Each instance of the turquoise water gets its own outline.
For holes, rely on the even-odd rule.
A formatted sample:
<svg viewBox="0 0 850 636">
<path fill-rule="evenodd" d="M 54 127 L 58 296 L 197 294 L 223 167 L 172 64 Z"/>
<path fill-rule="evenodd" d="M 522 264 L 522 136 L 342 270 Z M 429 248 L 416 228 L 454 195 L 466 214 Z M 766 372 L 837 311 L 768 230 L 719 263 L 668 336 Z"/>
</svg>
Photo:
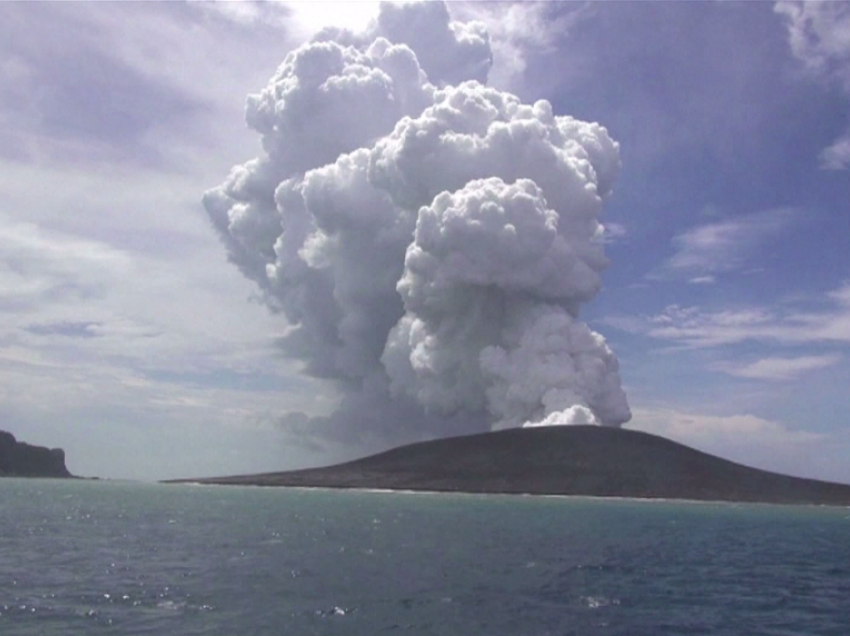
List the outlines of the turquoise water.
<svg viewBox="0 0 850 636">
<path fill-rule="evenodd" d="M 842 509 L 524 497 L 387 493 L 0 479 L 0 632 L 3 636 L 101 634 L 132 635 L 329 635 L 428 634 L 452 636 L 641 635 L 850 635 L 850 510 Z"/>
</svg>

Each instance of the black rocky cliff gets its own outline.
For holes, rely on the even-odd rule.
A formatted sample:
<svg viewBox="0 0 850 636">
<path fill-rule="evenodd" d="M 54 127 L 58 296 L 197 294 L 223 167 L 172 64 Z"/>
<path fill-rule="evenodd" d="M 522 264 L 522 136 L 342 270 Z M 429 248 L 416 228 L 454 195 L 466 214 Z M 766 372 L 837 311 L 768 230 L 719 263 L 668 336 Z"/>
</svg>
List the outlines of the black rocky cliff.
<svg viewBox="0 0 850 636">
<path fill-rule="evenodd" d="M 57 448 L 51 449 L 17 441 L 11 433 L 0 431 L 0 476 L 19 477 L 72 477 L 66 467 L 64 450 Z"/>
</svg>

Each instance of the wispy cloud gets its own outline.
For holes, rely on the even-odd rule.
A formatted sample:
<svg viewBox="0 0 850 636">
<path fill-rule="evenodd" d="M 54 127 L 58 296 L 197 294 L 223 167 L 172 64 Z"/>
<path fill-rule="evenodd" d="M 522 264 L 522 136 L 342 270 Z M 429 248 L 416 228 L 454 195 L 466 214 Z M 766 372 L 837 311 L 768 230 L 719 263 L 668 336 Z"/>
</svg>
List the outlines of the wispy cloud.
<svg viewBox="0 0 850 636">
<path fill-rule="evenodd" d="M 714 275 L 703 275 L 692 278 L 688 281 L 690 284 L 703 285 L 708 285 L 713 284 L 717 281 Z"/>
<path fill-rule="evenodd" d="M 674 237 L 675 254 L 647 276 L 653 280 L 666 280 L 685 279 L 694 284 L 715 283 L 715 274 L 737 270 L 745 266 L 752 252 L 770 239 L 776 236 L 789 226 L 794 217 L 793 210 L 786 208 L 779 208 L 696 226 Z"/>
<path fill-rule="evenodd" d="M 816 355 L 814 356 L 784 357 L 767 357 L 743 365 L 724 363 L 717 365 L 717 369 L 733 376 L 750 379 L 777 381 L 783 381 L 793 379 L 808 372 L 836 365 L 842 360 L 840 355 Z"/>
<path fill-rule="evenodd" d="M 822 168 L 830 170 L 841 170 L 850 167 L 850 132 L 848 134 L 840 138 L 822 152 L 820 156 Z"/>
<path fill-rule="evenodd" d="M 185 130 L 210 111 L 210 105 L 189 94 L 186 87 L 165 78 L 163 73 L 143 71 L 119 56 L 102 33 L 86 7 L 48 7 L 23 4 L 4 8 L 0 29 L 0 70 L 5 88 L 0 96 L 0 122 L 4 128 L 3 141 L 13 145 L 15 158 L 39 161 L 48 156 L 75 164 L 96 162 L 133 164 L 148 167 L 176 167 L 162 154 L 162 144 L 151 143 L 155 134 Z"/>
<path fill-rule="evenodd" d="M 494 64 L 490 77 L 492 85 L 503 88 L 512 88 L 525 71 L 527 57 L 531 53 L 551 50 L 559 38 L 566 37 L 577 24 L 592 15 L 595 8 L 591 2 L 561 3 L 537 2 L 466 2 L 448 4 L 453 17 L 460 20 L 476 20 L 484 23 L 490 35 L 494 56 Z"/>
<path fill-rule="evenodd" d="M 730 345 L 748 341 L 767 341 L 785 344 L 830 343 L 850 344 L 850 283 L 827 293 L 823 301 L 827 305 L 816 310 L 791 310 L 783 312 L 758 306 L 718 311 L 705 311 L 697 307 L 683 307 L 673 304 L 657 315 L 652 316 L 610 317 L 603 322 L 624 331 L 643 335 L 679 346 L 694 348 L 703 348 Z"/>
<path fill-rule="evenodd" d="M 283 26 L 289 13 L 284 2 L 217 1 L 188 0 L 190 6 L 209 15 L 220 17 L 238 24 L 247 25 L 253 25 L 259 23 L 271 24 L 277 26 Z"/>
<path fill-rule="evenodd" d="M 109 283 L 127 274 L 131 266 L 131 261 L 127 255 L 103 243 L 57 233 L 46 233 L 34 224 L 24 223 L 9 223 L 0 218 L 0 310 L 17 310 L 32 306 L 41 306 L 70 297 L 84 299 L 99 295 Z"/>
<path fill-rule="evenodd" d="M 633 419 L 629 427 L 665 435 L 674 439 L 685 440 L 689 443 L 698 444 L 716 440 L 722 437 L 737 439 L 758 437 L 776 442 L 795 442 L 816 440 L 824 436 L 815 433 L 790 430 L 781 423 L 749 414 L 717 415 L 681 411 L 673 408 L 635 408 Z"/>
<path fill-rule="evenodd" d="M 602 227 L 601 242 L 607 244 L 619 243 L 625 240 L 628 234 L 628 230 L 626 226 L 620 223 L 612 222 L 606 222 Z"/>
<path fill-rule="evenodd" d="M 42 336 L 51 336 L 55 335 L 72 338 L 89 338 L 98 337 L 97 329 L 100 325 L 100 323 L 84 321 L 61 321 L 50 323 L 34 324 L 24 327 L 24 330 L 32 334 Z"/>
<path fill-rule="evenodd" d="M 359 0 L 355 2 L 340 0 L 317 2 L 274 0 L 259 2 L 251 0 L 234 0 L 222 1 L 190 0 L 190 6 L 197 10 L 246 26 L 268 25 L 278 28 L 284 28 L 299 42 L 307 41 L 320 30 L 327 27 L 345 28 L 356 31 L 364 29 L 378 13 L 379 0 Z"/>
<path fill-rule="evenodd" d="M 830 478 L 830 467 L 827 462 L 822 466 L 817 460 L 828 454 L 833 441 L 829 435 L 797 429 L 775 420 L 757 416 L 751 413 L 716 414 L 668 406 L 651 406 L 642 408 L 633 408 L 633 418 L 627 427 L 663 436 L 698 449 L 751 466 L 770 469 L 809 477 Z"/>
</svg>

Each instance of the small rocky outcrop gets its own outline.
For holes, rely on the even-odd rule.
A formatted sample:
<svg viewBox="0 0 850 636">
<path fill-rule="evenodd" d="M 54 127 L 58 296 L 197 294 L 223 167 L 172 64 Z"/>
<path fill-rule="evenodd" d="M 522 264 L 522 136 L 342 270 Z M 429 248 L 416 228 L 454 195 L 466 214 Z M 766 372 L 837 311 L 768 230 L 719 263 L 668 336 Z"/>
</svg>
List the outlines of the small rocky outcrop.
<svg viewBox="0 0 850 636">
<path fill-rule="evenodd" d="M 42 477 L 63 478 L 72 477 L 65 464 L 65 452 L 59 448 L 51 449 L 20 442 L 10 433 L 0 430 L 0 476 L 19 477 Z"/>
</svg>

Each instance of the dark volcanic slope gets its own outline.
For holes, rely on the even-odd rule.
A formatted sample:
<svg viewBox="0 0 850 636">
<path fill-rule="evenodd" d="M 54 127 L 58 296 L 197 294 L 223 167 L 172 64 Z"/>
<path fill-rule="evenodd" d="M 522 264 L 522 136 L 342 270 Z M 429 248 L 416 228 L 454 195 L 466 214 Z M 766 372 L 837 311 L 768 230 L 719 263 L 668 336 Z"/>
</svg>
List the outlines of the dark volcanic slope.
<svg viewBox="0 0 850 636">
<path fill-rule="evenodd" d="M 329 467 L 286 472 L 195 480 L 203 483 L 281 486 L 301 486 L 347 488 L 374 488 L 495 493 L 524 493 L 789 503 L 850 505 L 850 486 L 781 475 L 747 467 L 712 456 L 660 437 L 635 431 L 594 426 L 558 426 L 526 429 L 518 429 L 431 441 L 402 447 L 356 461 Z"/>
<path fill-rule="evenodd" d="M 65 455 L 62 449 L 50 449 L 17 441 L 11 433 L 0 431 L 0 476 L 39 477 L 72 477 L 65 465 Z"/>
</svg>

